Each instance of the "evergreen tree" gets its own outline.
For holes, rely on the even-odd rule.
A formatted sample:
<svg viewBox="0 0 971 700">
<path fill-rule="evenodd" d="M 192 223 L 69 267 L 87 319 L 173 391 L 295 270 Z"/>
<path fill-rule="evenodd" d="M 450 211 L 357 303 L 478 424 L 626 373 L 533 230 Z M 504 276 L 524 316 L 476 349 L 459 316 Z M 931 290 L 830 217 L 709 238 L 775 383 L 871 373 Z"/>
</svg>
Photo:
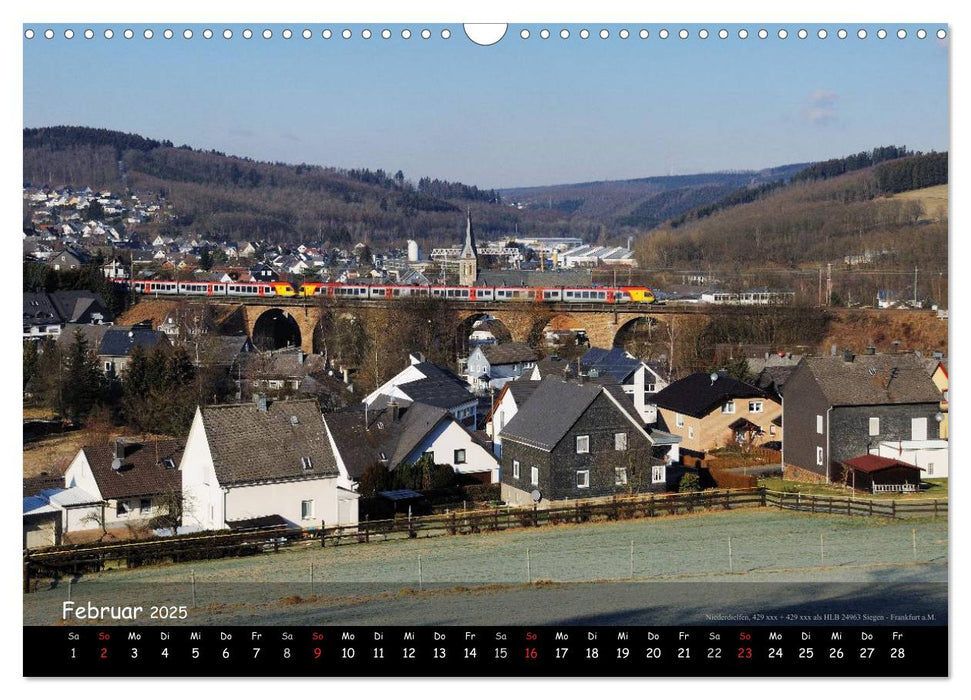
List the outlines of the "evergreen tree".
<svg viewBox="0 0 971 700">
<path fill-rule="evenodd" d="M 104 377 L 99 368 L 97 357 L 90 348 L 86 338 L 80 330 L 75 332 L 75 336 L 64 360 L 63 383 L 61 389 L 64 413 L 73 420 L 83 419 L 103 393 Z"/>
</svg>

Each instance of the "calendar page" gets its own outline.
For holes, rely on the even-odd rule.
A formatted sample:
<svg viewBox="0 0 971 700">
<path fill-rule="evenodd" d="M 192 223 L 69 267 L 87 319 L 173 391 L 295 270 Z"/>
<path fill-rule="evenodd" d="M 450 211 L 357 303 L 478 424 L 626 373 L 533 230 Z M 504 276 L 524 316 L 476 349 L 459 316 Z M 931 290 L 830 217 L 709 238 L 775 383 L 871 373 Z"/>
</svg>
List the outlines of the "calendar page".
<svg viewBox="0 0 971 700">
<path fill-rule="evenodd" d="M 26 21 L 22 24 L 23 492 L 23 630 L 25 677 L 670 677 L 948 677 L 949 480 L 949 25 L 945 22 L 655 21 L 527 21 L 484 25 L 437 21 L 332 21 L 322 9 L 306 21 Z"/>
</svg>

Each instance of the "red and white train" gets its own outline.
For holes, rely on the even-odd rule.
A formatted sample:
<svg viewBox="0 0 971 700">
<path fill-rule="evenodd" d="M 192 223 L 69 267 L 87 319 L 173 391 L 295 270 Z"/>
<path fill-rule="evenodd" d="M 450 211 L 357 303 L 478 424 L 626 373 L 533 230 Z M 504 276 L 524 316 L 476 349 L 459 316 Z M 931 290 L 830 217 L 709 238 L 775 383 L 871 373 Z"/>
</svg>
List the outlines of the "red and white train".
<svg viewBox="0 0 971 700">
<path fill-rule="evenodd" d="M 323 297 L 357 300 L 390 300 L 419 297 L 444 298 L 457 301 L 485 302 L 600 303 L 612 304 L 635 303 L 655 303 L 655 296 L 649 288 L 641 286 L 597 287 L 507 287 L 420 286 L 375 284 L 351 284 L 308 282 L 295 284 L 288 282 L 211 282 L 156 280 L 138 280 L 131 284 L 128 280 L 112 279 L 116 283 L 133 286 L 136 292 L 145 295 L 177 295 L 219 297 L 294 297 L 298 298 Z"/>
</svg>

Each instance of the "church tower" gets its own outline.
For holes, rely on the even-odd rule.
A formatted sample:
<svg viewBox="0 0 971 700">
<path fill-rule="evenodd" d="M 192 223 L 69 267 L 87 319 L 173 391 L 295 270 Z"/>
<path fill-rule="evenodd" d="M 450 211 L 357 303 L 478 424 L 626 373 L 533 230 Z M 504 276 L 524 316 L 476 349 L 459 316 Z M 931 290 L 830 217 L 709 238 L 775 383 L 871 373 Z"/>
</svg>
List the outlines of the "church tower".
<svg viewBox="0 0 971 700">
<path fill-rule="evenodd" d="M 474 286 L 477 276 L 477 251 L 475 244 L 471 218 L 471 212 L 469 208 L 468 212 L 466 236 L 464 246 L 459 261 L 459 286 Z"/>
</svg>

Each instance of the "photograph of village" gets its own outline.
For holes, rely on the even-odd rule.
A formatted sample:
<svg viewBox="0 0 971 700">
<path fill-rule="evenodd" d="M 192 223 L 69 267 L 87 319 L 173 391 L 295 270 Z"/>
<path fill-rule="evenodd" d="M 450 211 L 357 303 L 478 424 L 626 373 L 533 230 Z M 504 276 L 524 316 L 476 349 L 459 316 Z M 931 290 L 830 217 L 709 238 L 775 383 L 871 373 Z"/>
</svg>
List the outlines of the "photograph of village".
<svg viewBox="0 0 971 700">
<path fill-rule="evenodd" d="M 626 25 L 510 25 L 495 45 L 478 46 L 456 25 L 370 25 L 253 26 L 115 25 L 25 27 L 23 138 L 23 624 L 61 625 L 63 600 L 172 605 L 182 612 L 161 624 L 634 625 L 806 619 L 817 613 L 946 625 L 948 605 L 948 38 L 937 26 L 909 25 L 883 40 L 876 25 L 794 27 L 728 25 L 721 40 L 713 29 Z M 49 77 L 66 68 L 90 77 L 50 92 Z M 112 99 L 91 98 L 94 75 L 119 87 Z M 907 94 L 886 89 L 888 74 Z"/>
</svg>

